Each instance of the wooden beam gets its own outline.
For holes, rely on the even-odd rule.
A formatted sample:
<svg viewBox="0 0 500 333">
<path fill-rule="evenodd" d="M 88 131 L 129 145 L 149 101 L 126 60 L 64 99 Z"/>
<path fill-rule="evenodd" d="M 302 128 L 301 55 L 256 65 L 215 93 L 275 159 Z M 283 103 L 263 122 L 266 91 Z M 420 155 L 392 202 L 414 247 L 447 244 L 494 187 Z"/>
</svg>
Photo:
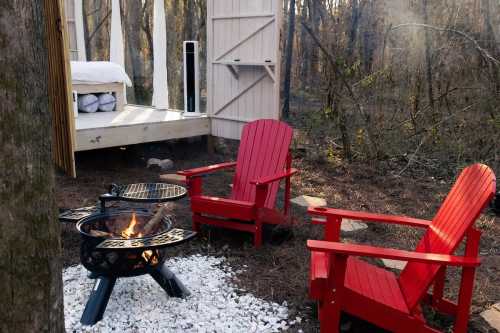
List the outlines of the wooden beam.
<svg viewBox="0 0 500 333">
<path fill-rule="evenodd" d="M 218 61 L 225 56 L 241 45 L 247 41 L 259 32 L 266 28 L 269 25 L 275 21 L 275 17 L 273 17 L 258 28 L 254 31 L 249 34 L 220 55 L 214 61 Z"/>
<path fill-rule="evenodd" d="M 270 65 L 264 65 L 265 70 L 266 70 L 270 77 L 273 81 L 274 82 L 276 82 L 276 78 L 274 72 L 271 70 Z"/>
<path fill-rule="evenodd" d="M 260 76 L 253 82 L 248 86 L 244 88 L 244 89 L 234 96 L 213 114 L 213 115 L 217 115 L 225 109 L 240 97 L 243 95 L 257 84 L 262 80 L 269 74 L 265 73 L 264 73 Z"/>
<path fill-rule="evenodd" d="M 227 64 L 226 66 L 235 79 L 237 80 L 239 79 L 239 75 L 237 67 L 235 65 L 231 65 Z"/>
<path fill-rule="evenodd" d="M 250 14 L 230 15 L 226 15 L 216 16 L 212 17 L 212 20 L 216 20 L 233 19 L 253 18 L 261 18 L 274 17 L 274 14 L 272 13 L 268 13 L 264 14 Z"/>
<path fill-rule="evenodd" d="M 222 116 L 218 115 L 220 116 L 216 116 L 210 117 L 217 120 L 223 120 L 236 122 L 243 123 L 248 123 L 258 119 L 247 119 L 239 118 L 228 116 Z"/>
</svg>

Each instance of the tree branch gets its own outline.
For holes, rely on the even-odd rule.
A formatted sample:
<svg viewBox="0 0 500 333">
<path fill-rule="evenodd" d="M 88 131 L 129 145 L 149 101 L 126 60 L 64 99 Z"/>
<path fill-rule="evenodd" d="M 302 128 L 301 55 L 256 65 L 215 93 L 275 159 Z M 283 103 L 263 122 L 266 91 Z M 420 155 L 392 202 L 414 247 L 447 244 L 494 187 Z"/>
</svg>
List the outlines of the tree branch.
<svg viewBox="0 0 500 333">
<path fill-rule="evenodd" d="M 410 27 L 414 27 L 426 29 L 441 32 L 447 32 L 455 34 L 467 40 L 472 43 L 474 47 L 482 58 L 496 65 L 496 66 L 500 66 L 500 60 L 497 59 L 490 55 L 488 51 L 480 46 L 478 42 L 473 38 L 467 34 L 459 30 L 448 28 L 438 27 L 427 24 L 417 23 L 403 23 L 405 24 L 400 24 L 389 28 L 386 34 L 386 36 L 391 32 L 398 29 Z"/>
<path fill-rule="evenodd" d="M 429 138 L 432 132 L 431 130 L 436 128 L 443 123 L 448 120 L 458 115 L 459 114 L 468 110 L 475 106 L 475 105 L 479 103 L 475 103 L 466 107 L 447 117 L 430 127 L 425 130 L 427 132 L 426 134 L 422 139 L 417 147 L 413 153 L 410 157 L 407 164 L 396 176 L 396 177 L 400 177 L 410 166 L 414 161 L 418 153 L 423 145 Z"/>
<path fill-rule="evenodd" d="M 107 20 L 111 14 L 111 10 L 109 11 L 108 11 L 106 15 L 98 24 L 94 30 L 89 36 L 88 38 L 88 42 L 90 42 L 95 35 L 100 29 Z"/>
<path fill-rule="evenodd" d="M 369 140 L 376 150 L 376 154 L 378 154 L 378 148 L 373 138 L 373 134 L 368 122 L 369 117 L 363 109 L 356 96 L 343 71 L 339 67 L 333 56 L 331 55 L 314 33 L 310 27 L 302 19 L 301 23 L 305 30 L 311 37 L 315 43 L 325 55 L 328 61 L 331 65 L 335 73 L 340 79 L 343 85 L 347 91 L 351 100 L 355 106 L 358 112 L 362 115 L 365 122 L 365 125 Z"/>
</svg>

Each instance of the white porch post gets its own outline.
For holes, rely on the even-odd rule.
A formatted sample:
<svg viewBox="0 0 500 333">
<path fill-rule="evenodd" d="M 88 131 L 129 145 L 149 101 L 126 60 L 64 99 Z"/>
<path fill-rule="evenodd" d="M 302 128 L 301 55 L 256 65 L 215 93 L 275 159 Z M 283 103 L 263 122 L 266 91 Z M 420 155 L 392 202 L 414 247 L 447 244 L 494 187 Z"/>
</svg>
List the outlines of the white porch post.
<svg viewBox="0 0 500 333">
<path fill-rule="evenodd" d="M 122 29 L 121 21 L 120 2 L 119 0 L 112 0 L 111 28 L 110 45 L 110 61 L 116 63 L 120 65 L 124 68 L 124 47 Z"/>
<path fill-rule="evenodd" d="M 110 62 L 118 64 L 125 70 L 124 53 L 124 46 L 122 28 L 121 19 L 120 0 L 112 0 L 111 26 L 110 37 Z M 124 90 L 124 102 L 127 103 L 126 91 L 126 87 Z"/>
<path fill-rule="evenodd" d="M 155 0 L 154 3 L 153 30 L 153 53 L 154 61 L 153 84 L 153 97 L 152 102 L 153 106 L 159 109 L 168 109 L 169 107 L 168 80 L 167 71 L 167 47 L 166 24 L 164 0 Z"/>
<path fill-rule="evenodd" d="M 83 5 L 82 0 L 75 0 L 75 23 L 77 43 L 78 57 L 78 61 L 87 61 L 86 54 L 86 48 L 84 35 L 83 14 Z"/>
</svg>

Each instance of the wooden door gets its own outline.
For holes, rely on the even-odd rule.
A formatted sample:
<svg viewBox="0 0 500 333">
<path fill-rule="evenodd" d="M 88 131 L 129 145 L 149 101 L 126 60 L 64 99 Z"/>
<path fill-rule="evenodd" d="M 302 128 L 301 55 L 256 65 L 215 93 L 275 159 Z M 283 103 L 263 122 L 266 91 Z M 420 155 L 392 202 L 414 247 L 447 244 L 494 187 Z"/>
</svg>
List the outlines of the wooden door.
<svg viewBox="0 0 500 333">
<path fill-rule="evenodd" d="M 280 115 L 279 99 L 280 79 L 280 51 L 279 47 L 280 31 L 281 0 L 207 0 L 207 20 L 208 24 L 207 39 L 207 65 L 208 69 L 207 78 L 207 111 L 212 123 L 211 135 L 233 139 L 239 139 L 244 124 L 257 119 L 279 119 Z"/>
</svg>

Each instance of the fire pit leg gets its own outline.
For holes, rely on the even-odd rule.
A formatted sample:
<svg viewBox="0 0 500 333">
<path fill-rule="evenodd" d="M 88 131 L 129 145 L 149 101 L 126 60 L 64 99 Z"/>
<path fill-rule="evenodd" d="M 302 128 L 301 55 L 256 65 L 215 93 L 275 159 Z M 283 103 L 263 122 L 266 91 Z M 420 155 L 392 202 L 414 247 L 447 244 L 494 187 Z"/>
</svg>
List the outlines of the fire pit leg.
<svg viewBox="0 0 500 333">
<path fill-rule="evenodd" d="M 185 298 L 190 295 L 189 291 L 175 275 L 173 272 L 168 269 L 166 265 L 162 265 L 157 268 L 150 271 L 150 274 L 155 280 L 167 293 L 171 297 Z"/>
<path fill-rule="evenodd" d="M 108 277 L 102 276 L 97 278 L 90 296 L 87 303 L 80 321 L 83 325 L 87 325 L 91 326 L 95 324 L 102 319 L 110 297 L 112 291 L 116 281 L 117 277 Z"/>
</svg>

